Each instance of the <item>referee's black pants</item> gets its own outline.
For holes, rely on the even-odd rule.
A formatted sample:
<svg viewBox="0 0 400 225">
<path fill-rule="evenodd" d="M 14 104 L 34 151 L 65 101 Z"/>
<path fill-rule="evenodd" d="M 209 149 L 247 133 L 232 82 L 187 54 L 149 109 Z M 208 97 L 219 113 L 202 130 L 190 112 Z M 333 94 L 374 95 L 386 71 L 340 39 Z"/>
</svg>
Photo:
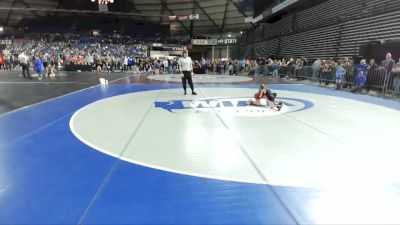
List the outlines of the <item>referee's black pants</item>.
<svg viewBox="0 0 400 225">
<path fill-rule="evenodd" d="M 193 93 L 194 89 L 193 82 L 192 80 L 191 71 L 181 71 L 183 72 L 182 83 L 184 91 L 186 92 L 186 80 L 187 80 L 192 91 Z"/>
<path fill-rule="evenodd" d="M 30 75 L 29 69 L 29 65 L 25 63 L 21 63 L 22 71 L 23 75 L 26 79 L 26 76 L 27 78 L 31 78 Z M 27 73 L 27 77 L 25 74 L 25 70 Z"/>
</svg>

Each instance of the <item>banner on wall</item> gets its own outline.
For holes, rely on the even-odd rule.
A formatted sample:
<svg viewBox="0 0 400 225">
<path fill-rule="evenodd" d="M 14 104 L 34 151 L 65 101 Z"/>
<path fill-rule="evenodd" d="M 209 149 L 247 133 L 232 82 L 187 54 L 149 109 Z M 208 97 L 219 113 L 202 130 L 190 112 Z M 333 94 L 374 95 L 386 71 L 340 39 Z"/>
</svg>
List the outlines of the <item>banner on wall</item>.
<svg viewBox="0 0 400 225">
<path fill-rule="evenodd" d="M 235 44 L 237 43 L 237 39 L 235 38 L 226 38 L 224 39 L 218 39 L 217 42 L 218 45 L 226 45 Z"/>
<path fill-rule="evenodd" d="M 13 41 L 10 39 L 0 39 L 0 45 L 12 45 Z"/>
<path fill-rule="evenodd" d="M 192 39 L 191 42 L 192 45 L 233 45 L 237 43 L 237 39 L 235 38 L 224 38 L 220 39 Z"/>
<path fill-rule="evenodd" d="M 217 40 L 215 39 L 192 39 L 191 41 L 192 45 L 217 45 Z"/>
</svg>

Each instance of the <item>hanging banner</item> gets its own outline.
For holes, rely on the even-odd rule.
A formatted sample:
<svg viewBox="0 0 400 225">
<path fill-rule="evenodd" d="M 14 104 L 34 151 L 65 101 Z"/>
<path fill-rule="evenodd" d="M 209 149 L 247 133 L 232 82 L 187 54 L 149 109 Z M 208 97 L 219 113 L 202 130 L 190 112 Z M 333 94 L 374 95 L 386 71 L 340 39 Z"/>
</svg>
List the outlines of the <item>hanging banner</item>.
<svg viewBox="0 0 400 225">
<path fill-rule="evenodd" d="M 192 20 L 199 20 L 199 14 L 195 14 L 193 15 L 189 15 L 189 19 Z"/>
<path fill-rule="evenodd" d="M 187 21 L 188 20 L 188 16 L 178 16 L 178 20 L 181 21 Z"/>
<path fill-rule="evenodd" d="M 175 15 L 171 16 L 168 16 L 169 21 L 176 21 L 177 20 L 177 16 Z"/>
</svg>

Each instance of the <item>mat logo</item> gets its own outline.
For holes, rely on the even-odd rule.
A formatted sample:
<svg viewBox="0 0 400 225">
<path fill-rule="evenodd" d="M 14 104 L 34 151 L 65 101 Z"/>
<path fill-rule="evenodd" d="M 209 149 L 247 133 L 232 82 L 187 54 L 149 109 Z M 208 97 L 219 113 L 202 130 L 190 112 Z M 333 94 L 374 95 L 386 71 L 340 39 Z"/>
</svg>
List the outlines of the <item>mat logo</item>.
<svg viewBox="0 0 400 225">
<path fill-rule="evenodd" d="M 268 116 L 279 115 L 285 113 L 292 112 L 296 112 L 304 110 L 311 108 L 314 104 L 309 101 L 301 99 L 289 98 L 279 98 L 279 100 L 283 102 L 283 108 L 279 111 L 273 110 L 265 107 L 267 104 L 265 100 L 261 102 L 262 106 L 247 106 L 246 103 L 249 98 L 239 97 L 234 98 L 212 98 L 193 100 L 174 100 L 163 102 L 155 102 L 155 108 L 161 108 L 170 112 L 175 113 L 179 111 L 192 109 L 198 112 L 228 114 L 236 116 Z"/>
</svg>

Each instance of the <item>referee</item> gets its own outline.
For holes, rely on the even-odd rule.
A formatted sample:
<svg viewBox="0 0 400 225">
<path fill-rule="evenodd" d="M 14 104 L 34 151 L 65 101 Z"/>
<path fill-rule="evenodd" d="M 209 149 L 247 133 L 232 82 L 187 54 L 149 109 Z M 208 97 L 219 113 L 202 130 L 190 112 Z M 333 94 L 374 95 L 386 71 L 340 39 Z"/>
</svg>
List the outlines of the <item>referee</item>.
<svg viewBox="0 0 400 225">
<path fill-rule="evenodd" d="M 197 95 L 197 94 L 194 90 L 193 82 L 192 77 L 193 79 L 193 67 L 191 58 L 188 55 L 188 51 L 186 50 L 184 50 L 182 55 L 184 56 L 179 59 L 179 65 L 181 73 L 183 89 L 184 89 L 184 95 L 186 95 L 187 94 L 186 89 L 186 80 L 187 80 L 189 84 L 192 91 L 192 95 Z"/>
</svg>

